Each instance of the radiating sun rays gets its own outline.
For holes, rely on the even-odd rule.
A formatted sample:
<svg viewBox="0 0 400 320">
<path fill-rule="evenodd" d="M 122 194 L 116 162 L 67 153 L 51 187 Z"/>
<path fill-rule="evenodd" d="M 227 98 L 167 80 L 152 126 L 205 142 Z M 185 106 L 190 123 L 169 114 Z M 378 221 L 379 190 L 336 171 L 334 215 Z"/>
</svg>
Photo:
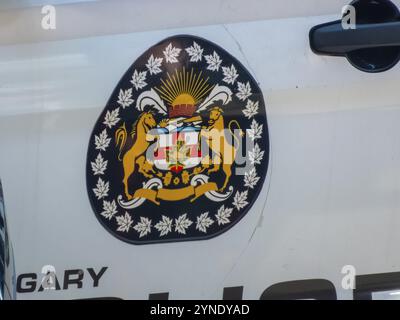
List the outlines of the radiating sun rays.
<svg viewBox="0 0 400 320">
<path fill-rule="evenodd" d="M 175 73 L 171 74 L 167 73 L 167 78 L 161 80 L 162 85 L 158 88 L 154 88 L 159 94 L 161 98 L 173 106 L 185 103 L 188 104 L 196 105 L 212 90 L 213 86 L 208 83 L 209 77 L 206 78 L 202 77 L 202 71 L 196 74 L 193 69 L 193 68 L 189 71 L 184 68 L 181 71 L 175 70 Z"/>
</svg>

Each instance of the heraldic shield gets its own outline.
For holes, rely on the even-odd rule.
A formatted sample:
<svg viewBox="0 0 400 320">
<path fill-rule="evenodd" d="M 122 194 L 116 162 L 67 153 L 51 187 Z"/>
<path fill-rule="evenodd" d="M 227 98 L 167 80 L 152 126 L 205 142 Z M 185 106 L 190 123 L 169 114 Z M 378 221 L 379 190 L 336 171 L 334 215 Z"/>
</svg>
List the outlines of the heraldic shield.
<svg viewBox="0 0 400 320">
<path fill-rule="evenodd" d="M 241 63 L 219 46 L 199 37 L 181 35 L 168 38 L 153 46 L 137 59 L 121 79 L 96 123 L 89 142 L 87 165 L 87 189 L 91 204 L 97 218 L 106 229 L 119 239 L 134 244 L 141 244 L 208 239 L 216 236 L 231 228 L 248 212 L 255 202 L 264 184 L 269 162 L 269 142 L 266 112 L 262 93 L 257 83 Z"/>
</svg>

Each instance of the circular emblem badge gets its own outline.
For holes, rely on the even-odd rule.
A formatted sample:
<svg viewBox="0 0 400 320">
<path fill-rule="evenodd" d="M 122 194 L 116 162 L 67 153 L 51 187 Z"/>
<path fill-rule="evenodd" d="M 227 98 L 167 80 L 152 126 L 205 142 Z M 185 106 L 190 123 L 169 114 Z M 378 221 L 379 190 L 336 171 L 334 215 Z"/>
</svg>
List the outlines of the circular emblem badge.
<svg viewBox="0 0 400 320">
<path fill-rule="evenodd" d="M 240 62 L 223 49 L 204 39 L 185 35 L 168 38 L 153 46 L 135 61 L 119 82 L 97 122 L 90 138 L 87 162 L 87 188 L 92 207 L 98 219 L 106 229 L 119 239 L 135 244 L 208 239 L 218 235 L 235 225 L 251 208 L 262 188 L 268 167 L 269 155 L 269 143 L 266 113 L 262 93 L 256 82 Z"/>
</svg>

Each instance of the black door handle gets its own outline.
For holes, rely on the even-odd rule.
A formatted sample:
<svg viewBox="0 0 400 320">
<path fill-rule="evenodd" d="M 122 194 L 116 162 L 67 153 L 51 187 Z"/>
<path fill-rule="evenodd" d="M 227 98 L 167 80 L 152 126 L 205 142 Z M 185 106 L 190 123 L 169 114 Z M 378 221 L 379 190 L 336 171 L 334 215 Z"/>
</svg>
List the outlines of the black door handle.
<svg viewBox="0 0 400 320">
<path fill-rule="evenodd" d="M 345 56 L 351 64 L 360 70 L 367 72 L 380 72 L 385 71 L 393 67 L 400 59 L 400 13 L 397 7 L 390 0 L 355 0 L 350 4 L 354 7 L 356 14 L 356 22 L 355 29 L 344 29 L 340 20 L 322 24 L 312 28 L 309 35 L 311 48 L 314 53 L 322 55 L 337 56 Z"/>
<path fill-rule="evenodd" d="M 356 29 L 343 29 L 341 20 L 335 22 L 317 26 L 311 29 L 310 34 L 310 45 L 312 50 L 316 53 L 330 55 L 343 55 L 359 49 L 400 46 L 400 22 L 395 22 L 368 24 L 362 24 L 357 26 Z"/>
</svg>

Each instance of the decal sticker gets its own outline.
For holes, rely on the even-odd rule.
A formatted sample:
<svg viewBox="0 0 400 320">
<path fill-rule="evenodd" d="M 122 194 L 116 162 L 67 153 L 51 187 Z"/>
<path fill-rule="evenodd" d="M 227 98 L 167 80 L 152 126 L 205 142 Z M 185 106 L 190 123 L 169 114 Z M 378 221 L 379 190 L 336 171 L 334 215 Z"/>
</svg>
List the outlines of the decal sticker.
<svg viewBox="0 0 400 320">
<path fill-rule="evenodd" d="M 97 122 L 90 138 L 87 162 L 87 188 L 92 207 L 101 224 L 116 237 L 124 241 L 135 244 L 209 239 L 227 230 L 237 223 L 251 208 L 262 188 L 268 167 L 269 155 L 269 143 L 267 121 L 263 96 L 257 83 L 240 62 L 220 47 L 204 39 L 185 35 L 168 38 L 152 47 L 136 60 L 119 82 Z"/>
</svg>

